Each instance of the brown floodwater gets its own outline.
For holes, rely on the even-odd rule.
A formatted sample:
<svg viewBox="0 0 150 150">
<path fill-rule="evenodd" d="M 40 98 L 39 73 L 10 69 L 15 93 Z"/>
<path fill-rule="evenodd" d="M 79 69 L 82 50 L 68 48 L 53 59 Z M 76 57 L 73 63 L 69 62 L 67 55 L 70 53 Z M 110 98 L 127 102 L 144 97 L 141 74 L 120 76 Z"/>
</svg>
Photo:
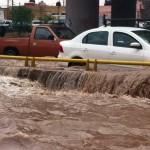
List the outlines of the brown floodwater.
<svg viewBox="0 0 150 150">
<path fill-rule="evenodd" d="M 32 82 L 26 79 L 19 79 L 11 77 L 0 76 L 0 150 L 150 150 L 150 99 L 146 98 L 135 98 L 126 95 L 120 96 L 115 95 L 95 93 L 91 94 L 85 93 L 81 91 L 71 90 L 51 91 L 44 88 L 37 82 Z"/>
</svg>

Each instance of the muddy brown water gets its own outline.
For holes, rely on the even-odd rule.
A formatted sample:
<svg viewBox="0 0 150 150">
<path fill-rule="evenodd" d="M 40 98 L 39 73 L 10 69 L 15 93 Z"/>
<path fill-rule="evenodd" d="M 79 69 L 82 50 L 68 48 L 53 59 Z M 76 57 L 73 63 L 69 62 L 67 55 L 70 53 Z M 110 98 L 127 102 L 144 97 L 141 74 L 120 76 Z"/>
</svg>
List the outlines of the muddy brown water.
<svg viewBox="0 0 150 150">
<path fill-rule="evenodd" d="M 24 77 L 29 79 L 33 81 L 37 81 L 43 85 L 50 90 L 54 91 L 63 90 L 63 91 L 74 90 L 81 91 L 87 93 L 106 93 L 120 95 L 129 95 L 133 97 L 143 97 L 150 98 L 150 69 L 148 68 L 139 69 L 133 70 L 119 70 L 115 68 L 115 70 L 107 69 L 102 69 L 98 72 L 79 70 L 50 70 L 50 71 L 38 69 L 20 69 L 17 74 L 17 77 Z"/>
<path fill-rule="evenodd" d="M 0 67 L 0 146 L 0 150 L 150 150 L 150 104 L 149 79 L 150 73 L 149 68 L 131 69 L 120 69 L 113 67 L 106 68 L 101 66 L 101 70 L 98 72 L 87 72 L 76 68 L 59 70 L 53 69 L 47 72 L 47 69 L 41 69 L 4 67 Z M 14 76 L 10 78 L 8 75 Z"/>
<path fill-rule="evenodd" d="M 53 92 L 46 89 L 38 83 L 23 79 L 17 79 L 12 77 L 0 76 L 0 150 L 150 150 L 150 99 L 144 98 L 133 98 L 129 96 L 118 96 L 114 95 L 97 93 L 91 94 L 75 91 L 58 91 Z"/>
</svg>

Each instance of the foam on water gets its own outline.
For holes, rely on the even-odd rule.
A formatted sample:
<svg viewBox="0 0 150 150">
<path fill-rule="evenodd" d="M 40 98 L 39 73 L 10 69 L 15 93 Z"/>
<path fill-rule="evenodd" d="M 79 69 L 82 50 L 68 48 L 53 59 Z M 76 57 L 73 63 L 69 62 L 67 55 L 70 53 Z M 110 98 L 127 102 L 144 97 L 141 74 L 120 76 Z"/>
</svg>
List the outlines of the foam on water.
<svg viewBox="0 0 150 150">
<path fill-rule="evenodd" d="M 17 79 L 12 77 L 0 76 L 0 150 L 67 150 L 75 149 L 80 150 L 105 149 L 104 150 L 128 149 L 132 150 L 139 149 L 149 150 L 150 146 L 150 126 L 149 128 L 150 120 L 150 100 L 147 98 L 135 98 L 125 95 L 122 96 L 106 94 L 108 93 L 102 94 L 98 92 L 94 93 L 86 93 L 81 90 L 79 91 L 85 85 L 85 79 L 90 81 L 94 73 L 85 73 L 86 77 L 81 73 L 74 74 L 71 76 L 67 76 L 71 74 L 64 73 L 61 78 L 59 73 L 57 74 L 53 73 L 53 77 L 48 77 L 51 79 L 60 79 L 64 81 L 61 84 L 55 83 L 55 90 L 51 91 L 44 88 L 36 82 L 33 82 L 26 79 Z M 76 78 L 81 77 L 81 84 L 75 84 L 72 78 Z M 72 90 L 77 86 L 79 90 Z M 54 84 L 46 82 L 51 86 Z M 56 89 L 61 89 L 60 91 L 56 91 Z"/>
</svg>

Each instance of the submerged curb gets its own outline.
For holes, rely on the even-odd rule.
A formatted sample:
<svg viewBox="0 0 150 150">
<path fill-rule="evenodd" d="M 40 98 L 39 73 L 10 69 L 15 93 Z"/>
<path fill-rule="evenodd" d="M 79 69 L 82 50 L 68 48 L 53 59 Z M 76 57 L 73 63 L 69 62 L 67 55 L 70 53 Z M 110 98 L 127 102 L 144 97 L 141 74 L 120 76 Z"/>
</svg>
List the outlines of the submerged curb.
<svg viewBox="0 0 150 150">
<path fill-rule="evenodd" d="M 50 90 L 54 91 L 61 90 L 66 91 L 71 90 L 75 90 L 90 93 L 107 93 L 119 95 L 130 95 L 134 97 L 143 97 L 150 98 L 150 71 L 145 71 L 123 72 L 107 71 L 95 72 L 79 71 L 57 70 L 48 70 L 50 71 L 39 69 L 24 68 L 8 67 L 0 67 L 0 73 L 1 75 L 10 76 L 21 78 L 27 78 L 33 81 L 37 81 Z"/>
</svg>

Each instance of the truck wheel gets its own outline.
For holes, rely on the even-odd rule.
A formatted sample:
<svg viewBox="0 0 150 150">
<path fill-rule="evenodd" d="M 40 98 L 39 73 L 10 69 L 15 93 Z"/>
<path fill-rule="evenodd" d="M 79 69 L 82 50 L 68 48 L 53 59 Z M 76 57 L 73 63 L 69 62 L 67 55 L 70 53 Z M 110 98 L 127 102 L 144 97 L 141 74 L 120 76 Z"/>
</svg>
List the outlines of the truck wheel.
<svg viewBox="0 0 150 150">
<path fill-rule="evenodd" d="M 5 55 L 11 55 L 15 56 L 19 54 L 18 53 L 17 49 L 13 48 L 7 48 L 9 49 L 5 49 L 4 54 Z"/>
</svg>

